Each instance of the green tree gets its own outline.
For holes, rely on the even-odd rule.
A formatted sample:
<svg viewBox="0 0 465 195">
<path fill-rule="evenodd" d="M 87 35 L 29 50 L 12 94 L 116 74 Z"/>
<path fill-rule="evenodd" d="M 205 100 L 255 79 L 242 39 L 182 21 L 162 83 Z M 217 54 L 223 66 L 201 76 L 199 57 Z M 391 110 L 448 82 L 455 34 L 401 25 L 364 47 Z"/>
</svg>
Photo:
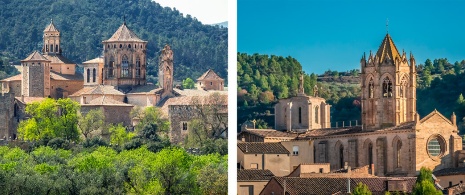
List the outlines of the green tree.
<svg viewBox="0 0 465 195">
<path fill-rule="evenodd" d="M 98 129 L 103 130 L 105 117 L 102 109 L 93 109 L 86 113 L 87 114 L 82 114 L 80 111 L 78 114 L 78 125 L 79 129 L 85 138 L 86 139 L 87 139 L 91 138 L 91 134 L 93 131 L 100 130 Z"/>
<path fill-rule="evenodd" d="M 114 125 L 110 126 L 109 130 L 110 134 L 110 143 L 116 145 L 122 146 L 123 145 L 127 142 L 133 137 L 136 135 L 132 132 L 127 132 L 125 127 L 124 127 L 120 124 L 116 125 Z"/>
<path fill-rule="evenodd" d="M 33 141 L 45 140 L 47 141 L 54 138 L 60 137 L 67 140 L 78 141 L 79 139 L 79 132 L 77 126 L 78 117 L 77 116 L 77 112 L 81 106 L 77 103 L 68 98 L 64 99 L 55 100 L 48 98 L 42 101 L 31 103 L 26 106 L 26 113 L 30 115 L 30 119 L 22 121 L 19 125 L 18 130 L 19 138 L 21 139 Z"/>
<path fill-rule="evenodd" d="M 363 182 L 359 182 L 355 188 L 354 189 L 352 194 L 357 195 L 371 195 L 372 193 L 369 189 L 367 185 L 362 183 Z"/>
<path fill-rule="evenodd" d="M 457 100 L 457 104 L 462 105 L 464 102 L 465 101 L 463 96 L 462 93 L 461 93 L 458 98 Z"/>
<path fill-rule="evenodd" d="M 461 73 L 461 68 L 462 68 L 459 62 L 457 60 L 454 64 L 454 72 L 457 76 L 458 75 Z"/>
<path fill-rule="evenodd" d="M 188 79 L 187 77 L 184 81 L 183 79 L 182 85 L 184 89 L 193 89 L 195 87 L 195 83 L 192 79 L 188 77 Z"/>
<path fill-rule="evenodd" d="M 432 171 L 427 168 L 423 167 L 420 169 L 420 173 L 417 177 L 416 183 L 412 193 L 415 195 L 442 195 L 442 193 L 440 190 L 436 190 L 436 189 L 433 182 Z"/>
</svg>

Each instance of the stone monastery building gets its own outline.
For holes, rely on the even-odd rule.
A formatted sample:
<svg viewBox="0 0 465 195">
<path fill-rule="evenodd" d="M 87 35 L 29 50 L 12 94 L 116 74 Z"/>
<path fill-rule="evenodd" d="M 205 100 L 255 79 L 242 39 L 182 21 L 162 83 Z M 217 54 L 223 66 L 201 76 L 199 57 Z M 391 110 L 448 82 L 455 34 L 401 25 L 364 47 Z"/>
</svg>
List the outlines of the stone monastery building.
<svg viewBox="0 0 465 195">
<path fill-rule="evenodd" d="M 173 72 L 174 68 L 173 53 L 169 45 L 165 45 L 159 57 L 158 71 L 159 86 L 147 83 L 146 79 L 147 57 L 147 42 L 141 39 L 123 23 L 109 39 L 102 42 L 103 46 L 103 56 L 83 62 L 84 71 L 83 75 L 76 72 L 76 64 L 62 55 L 60 31 L 56 27 L 52 20 L 44 31 L 42 53 L 34 51 L 20 63 L 22 68 L 21 74 L 0 81 L 2 85 L 2 92 L 0 108 L 0 139 L 16 139 L 16 126 L 25 117 L 24 110 L 26 104 L 35 101 L 39 101 L 47 97 L 56 98 L 70 98 L 80 103 L 82 112 L 86 112 L 92 109 L 103 109 L 107 123 L 122 123 L 126 126 L 132 126 L 132 120 L 128 114 L 134 106 L 146 107 L 150 106 L 169 107 L 174 111 L 178 105 L 175 97 L 189 97 L 208 96 L 216 91 L 226 97 L 227 93 L 224 89 L 224 80 L 217 75 L 213 70 L 209 70 L 198 79 L 208 81 L 197 89 L 193 90 L 186 89 L 184 90 L 173 87 Z M 177 142 L 182 141 L 181 129 L 173 129 L 170 136 L 172 141 Z M 186 123 L 191 118 L 185 118 L 181 121 L 177 121 L 175 115 L 165 114 L 173 124 Z M 174 99 L 167 104 L 167 99 Z"/>
<path fill-rule="evenodd" d="M 299 96 L 281 100 L 275 107 L 275 129 L 264 130 L 252 129 L 245 129 L 237 137 L 244 142 L 278 142 L 289 151 L 287 155 L 263 154 L 264 159 L 256 160 L 247 157 L 250 146 L 246 149 L 238 149 L 238 165 L 244 169 L 258 168 L 271 170 L 275 176 L 289 175 L 300 163 L 329 163 L 331 172 L 348 167 L 359 167 L 368 166 L 370 173 L 380 177 L 389 176 L 416 176 L 422 166 L 435 170 L 464 166 L 465 153 L 462 149 L 462 139 L 458 134 L 455 114 L 447 117 L 435 110 L 421 119 L 416 110 L 416 76 L 415 59 L 413 54 L 408 55 L 404 52 L 399 52 L 390 35 L 386 34 L 377 52 L 361 57 L 361 86 L 362 126 L 335 128 L 330 128 L 329 106 L 323 98 L 304 95 L 302 80 L 300 86 Z"/>
</svg>

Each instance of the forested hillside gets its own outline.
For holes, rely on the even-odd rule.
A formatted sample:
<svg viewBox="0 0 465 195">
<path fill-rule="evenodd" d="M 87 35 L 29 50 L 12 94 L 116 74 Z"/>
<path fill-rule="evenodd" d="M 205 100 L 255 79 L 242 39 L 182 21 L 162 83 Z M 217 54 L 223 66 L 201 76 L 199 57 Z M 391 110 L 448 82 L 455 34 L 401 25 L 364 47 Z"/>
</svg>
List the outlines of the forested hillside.
<svg viewBox="0 0 465 195">
<path fill-rule="evenodd" d="M 298 83 L 298 76 L 302 69 L 300 63 L 292 57 L 270 56 L 266 55 L 238 53 L 238 121 L 239 125 L 248 120 L 256 120 L 256 128 L 273 128 L 274 120 L 274 104 L 280 99 L 291 97 L 297 95 Z M 463 96 L 465 92 L 465 61 L 451 63 L 445 58 L 432 60 L 428 59 L 423 63 L 417 65 L 417 110 L 422 118 L 436 109 L 448 118 L 454 112 L 456 113 L 458 125 L 462 133 L 465 128 L 465 100 Z M 360 96 L 359 70 L 342 71 L 329 70 L 321 75 L 305 73 L 305 91 L 307 95 L 313 95 L 313 86 L 318 86 L 320 96 L 326 99 L 327 103 L 331 104 L 332 126 L 343 121 L 347 124 L 351 121 L 360 120 Z"/>
<path fill-rule="evenodd" d="M 174 61 L 175 67 L 174 76 L 178 81 L 187 77 L 196 78 L 206 71 L 211 68 L 223 78 L 227 78 L 227 28 L 217 26 L 205 25 L 189 15 L 184 15 L 176 10 L 161 7 L 158 3 L 148 0 L 131 1 L 121 0 L 21 0 L 2 0 L 0 8 L 0 53 L 4 61 L 17 63 L 34 50 L 42 50 L 42 32 L 52 19 L 61 33 L 62 41 L 62 48 L 65 56 L 78 63 L 97 57 L 102 53 L 102 41 L 109 39 L 122 23 L 125 15 L 127 26 L 132 30 L 142 39 L 148 41 L 148 49 L 147 53 L 149 81 L 157 74 L 157 65 L 159 52 L 165 44 L 170 44 L 174 52 Z M 5 60 L 6 56 L 13 56 Z"/>
</svg>

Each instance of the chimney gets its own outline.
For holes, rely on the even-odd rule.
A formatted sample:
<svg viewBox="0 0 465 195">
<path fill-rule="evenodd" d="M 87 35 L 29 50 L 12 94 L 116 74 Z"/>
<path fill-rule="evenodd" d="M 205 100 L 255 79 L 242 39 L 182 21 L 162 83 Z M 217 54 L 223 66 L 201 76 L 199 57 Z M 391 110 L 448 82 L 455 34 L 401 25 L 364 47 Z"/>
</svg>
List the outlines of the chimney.
<svg viewBox="0 0 465 195">
<path fill-rule="evenodd" d="M 456 126 L 456 116 L 454 111 L 451 116 L 451 121 L 454 126 Z"/>
</svg>

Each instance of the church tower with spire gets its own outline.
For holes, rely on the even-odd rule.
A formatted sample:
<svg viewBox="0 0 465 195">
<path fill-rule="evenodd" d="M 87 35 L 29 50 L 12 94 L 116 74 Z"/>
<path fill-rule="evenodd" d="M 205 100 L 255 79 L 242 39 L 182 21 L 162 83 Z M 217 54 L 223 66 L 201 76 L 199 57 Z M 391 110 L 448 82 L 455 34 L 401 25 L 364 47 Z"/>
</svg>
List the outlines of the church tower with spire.
<svg viewBox="0 0 465 195">
<path fill-rule="evenodd" d="M 43 38 L 43 44 L 42 53 L 45 55 L 52 55 L 61 54 L 60 39 L 60 33 L 58 29 L 55 26 L 52 19 L 49 25 L 45 28 Z"/>
<path fill-rule="evenodd" d="M 377 52 L 374 54 L 370 51 L 369 56 L 363 55 L 361 61 L 361 86 L 362 94 L 361 98 L 362 108 L 362 123 L 364 129 L 376 129 L 398 125 L 402 123 L 415 120 L 416 114 L 416 76 L 415 59 L 412 53 L 407 60 L 407 55 L 404 51 L 400 54 L 388 32 L 382 42 Z"/>
</svg>

